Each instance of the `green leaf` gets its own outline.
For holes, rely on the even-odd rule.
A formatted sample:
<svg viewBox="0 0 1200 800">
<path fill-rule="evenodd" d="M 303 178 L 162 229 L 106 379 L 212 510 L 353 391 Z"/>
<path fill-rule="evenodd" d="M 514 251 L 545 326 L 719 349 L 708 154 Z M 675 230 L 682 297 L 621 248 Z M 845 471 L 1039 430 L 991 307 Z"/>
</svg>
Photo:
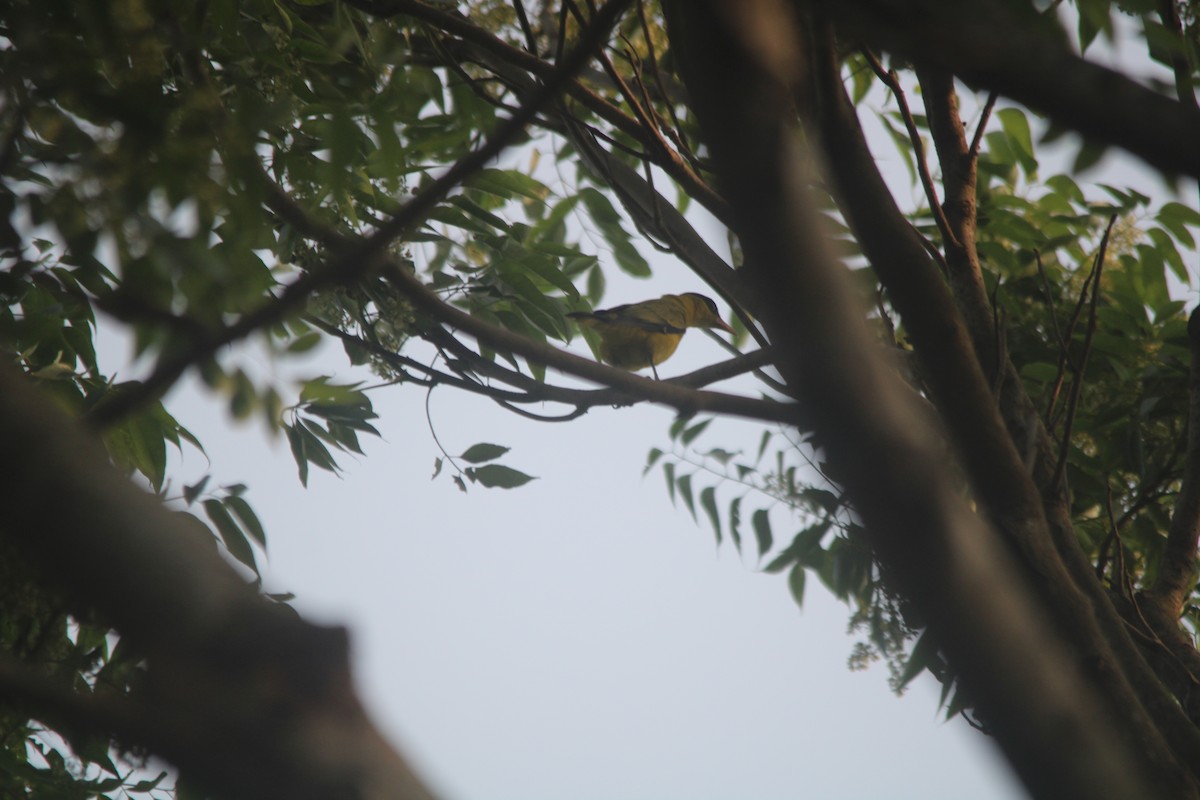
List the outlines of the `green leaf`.
<svg viewBox="0 0 1200 800">
<path fill-rule="evenodd" d="M 730 536 L 734 543 L 737 550 L 740 554 L 741 548 L 741 535 L 740 531 L 741 515 L 740 508 L 743 497 L 739 496 L 731 502 L 729 510 L 729 526 Z"/>
<path fill-rule="evenodd" d="M 662 456 L 665 452 L 658 448 L 653 448 L 649 451 L 646 464 L 643 470 L 643 476 L 647 474 Z"/>
<path fill-rule="evenodd" d="M 770 441 L 774 434 L 771 430 L 767 429 L 761 435 L 758 449 L 755 460 L 756 465 L 759 461 L 760 462 Z"/>
<path fill-rule="evenodd" d="M 881 114 L 876 117 L 889 135 L 909 173 L 911 183 L 915 184 L 917 180 L 917 173 L 912 151 L 913 147 L 912 141 L 906 131 L 901 131 L 889 121 L 886 115 Z"/>
<path fill-rule="evenodd" d="M 804 568 L 801 564 L 797 563 L 791 569 L 788 576 L 788 586 L 794 600 L 799 607 L 803 607 L 803 600 L 806 578 L 806 573 Z"/>
<path fill-rule="evenodd" d="M 522 173 L 512 170 L 486 169 L 480 171 L 464 183 L 468 186 L 507 199 L 517 196 L 522 196 L 535 201 L 544 201 L 551 191 L 540 182 Z"/>
<path fill-rule="evenodd" d="M 673 506 L 675 503 L 676 495 L 675 472 L 675 466 L 674 462 L 669 461 L 664 463 L 663 470 L 667 485 L 669 497 Z"/>
<path fill-rule="evenodd" d="M 931 665 L 937 653 L 937 649 L 929 632 L 925 631 L 918 640 L 905 664 L 904 670 L 900 676 L 896 686 L 896 691 L 901 691 L 914 679 Z"/>
<path fill-rule="evenodd" d="M 238 420 L 243 420 L 249 417 L 254 411 L 257 401 L 257 395 L 254 387 L 248 376 L 243 371 L 239 370 L 234 374 L 234 384 L 230 402 L 231 415 Z"/>
<path fill-rule="evenodd" d="M 770 526 L 769 513 L 766 509 L 759 509 L 754 512 L 751 522 L 755 535 L 760 557 L 765 555 L 771 549 L 773 542 L 773 537 Z"/>
<path fill-rule="evenodd" d="M 575 286 L 558 265 L 558 261 L 530 256 L 522 262 L 523 266 L 543 280 L 563 292 L 571 301 L 579 300 L 579 293 Z"/>
<path fill-rule="evenodd" d="M 683 431 L 680 437 L 680 441 L 684 446 L 688 445 L 706 429 L 712 421 L 712 417 L 694 425 Z"/>
<path fill-rule="evenodd" d="M 186 505 L 191 505 L 204 490 L 211 476 L 205 475 L 196 483 L 191 486 L 184 486 L 184 497 Z"/>
<path fill-rule="evenodd" d="M 693 493 L 691 484 L 693 475 L 688 474 L 680 477 L 676 482 L 679 493 L 694 520 L 696 519 L 696 514 Z"/>
<path fill-rule="evenodd" d="M 309 331 L 288 343 L 287 348 L 287 352 L 295 354 L 304 353 L 310 351 L 320 344 L 323 335 L 318 331 Z"/>
<path fill-rule="evenodd" d="M 468 448 L 460 457 L 463 460 L 473 464 L 477 464 L 494 460 L 502 456 L 511 449 L 508 447 L 486 443 L 478 443 Z"/>
<path fill-rule="evenodd" d="M 303 486 L 307 487 L 308 469 L 308 462 L 305 450 L 305 441 L 302 430 L 294 426 L 285 426 L 285 430 L 293 456 L 298 468 L 299 478 Z"/>
<path fill-rule="evenodd" d="M 449 199 L 449 202 L 492 227 L 502 232 L 507 232 L 511 229 L 509 223 L 492 213 L 486 210 L 465 196 L 459 195 Z"/>
<path fill-rule="evenodd" d="M 1026 174 L 1032 176 L 1036 171 L 1038 165 L 1035 156 L 1035 152 L 1030 127 L 1024 112 L 1016 108 L 1003 108 L 996 112 L 1004 131 L 1009 138 L 1010 146 L 1012 146 Z"/>
<path fill-rule="evenodd" d="M 266 548 L 266 538 L 264 529 L 252 508 L 244 498 L 239 495 L 231 495 L 225 499 L 225 503 L 237 518 L 241 525 L 258 543 L 261 547 Z"/>
<path fill-rule="evenodd" d="M 715 487 L 709 486 L 704 489 L 700 492 L 699 499 L 701 507 L 707 516 L 714 532 L 718 546 L 722 543 L 722 532 L 719 514 L 716 503 Z"/>
<path fill-rule="evenodd" d="M 230 554 L 257 574 L 258 570 L 254 557 L 253 552 L 246 538 L 223 503 L 216 499 L 207 499 L 203 503 L 206 514 L 216 527 L 217 531 Z"/>
<path fill-rule="evenodd" d="M 330 376 L 321 376 L 303 382 L 299 400 L 305 403 L 318 403 L 348 405 L 357 405 L 370 408 L 370 401 L 358 388 L 362 383 L 342 384 L 332 383 Z"/>
<path fill-rule="evenodd" d="M 579 194 L 593 219 L 612 248 L 614 257 L 619 268 L 634 277 L 648 277 L 651 273 L 649 264 L 633 244 L 630 237 L 621 224 L 621 217 L 604 194 L 593 188 L 588 187 L 581 190 Z"/>
<path fill-rule="evenodd" d="M 338 469 L 335 461 L 322 441 L 311 430 L 307 429 L 309 422 L 304 421 L 307 428 L 298 430 L 303 439 L 304 453 L 309 463 L 313 464 L 324 470 L 335 473 Z"/>
<path fill-rule="evenodd" d="M 511 468 L 495 464 L 490 464 L 477 468 L 468 468 L 465 473 L 473 480 L 488 488 L 516 488 L 529 482 L 535 478 Z"/>
<path fill-rule="evenodd" d="M 605 234 L 613 248 L 613 254 L 619 268 L 626 273 L 634 277 L 645 278 L 650 277 L 652 272 L 648 262 L 641 254 L 628 238 L 618 238 L 610 233 L 610 229 L 604 229 Z"/>
<path fill-rule="evenodd" d="M 165 477 L 166 459 L 165 431 L 161 422 L 151 409 L 131 416 L 120 423 L 105 430 L 103 439 L 111 457 L 118 467 L 128 472 L 136 470 L 145 476 L 155 490 L 160 490 Z"/>
<path fill-rule="evenodd" d="M 1197 210 L 1176 201 L 1171 201 L 1164 204 L 1157 215 L 1161 218 L 1165 217 L 1177 219 L 1182 223 L 1196 227 L 1200 227 L 1200 210 Z"/>
</svg>

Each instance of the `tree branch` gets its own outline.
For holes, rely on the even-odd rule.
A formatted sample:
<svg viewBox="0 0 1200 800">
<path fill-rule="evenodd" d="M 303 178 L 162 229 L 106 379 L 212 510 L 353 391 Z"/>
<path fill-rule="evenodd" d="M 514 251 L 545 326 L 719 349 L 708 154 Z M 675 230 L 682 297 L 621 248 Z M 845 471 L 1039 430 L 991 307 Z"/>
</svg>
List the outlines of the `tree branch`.
<svg viewBox="0 0 1200 800">
<path fill-rule="evenodd" d="M 892 93 L 895 98 L 912 145 L 921 184 L 930 205 L 930 211 L 947 246 L 957 243 L 957 238 L 948 221 L 942 204 L 937 195 L 930 172 L 923 142 L 908 104 L 903 88 L 900 84 L 895 72 L 886 70 L 876 56 L 869 50 L 863 48 L 862 53 L 876 75 Z"/>
<path fill-rule="evenodd" d="M 110 401 L 98 403 L 86 417 L 91 425 L 103 428 L 143 405 L 161 397 L 190 366 L 213 356 L 220 348 L 278 321 L 299 310 L 312 294 L 322 289 L 350 283 L 363 277 L 378 265 L 378 257 L 400 235 L 423 220 L 436 204 L 446 197 L 469 176 L 485 166 L 511 143 L 542 108 L 551 102 L 606 38 L 614 24 L 631 0 L 610 0 L 581 34 L 573 50 L 542 84 L 536 87 L 513 115 L 498 126 L 480 147 L 458 161 L 413 197 L 390 219 L 367 238 L 347 245 L 334 258 L 292 282 L 272 301 L 245 315 L 234 324 L 205 337 L 198 337 L 174 354 L 165 356 L 146 380 L 113 397 Z"/>
<path fill-rule="evenodd" d="M 303 623 L 293 611 L 257 595 L 218 554 L 211 535 L 188 513 L 167 511 L 156 498 L 134 487 L 109 464 L 106 452 L 9 366 L 0 364 L 0 505 L 7 509 L 0 522 L 0 534 L 45 566 L 79 609 L 95 609 L 147 657 L 147 682 L 136 700 L 71 702 L 7 668 L 0 673 L 0 683 L 33 701 L 32 715 L 62 717 L 164 756 L 214 792 L 232 798 L 289 797 L 311 800 L 348 796 L 377 800 L 429 800 L 433 797 L 369 721 L 353 691 L 344 631 Z"/>
<path fill-rule="evenodd" d="M 1067 413 L 1060 439 L 1060 446 L 1058 458 L 1051 482 L 1051 487 L 1060 487 L 1065 477 L 1066 465 L 1070 448 L 1072 431 L 1084 380 L 1086 368 L 1097 324 L 1097 314 L 1101 281 L 1110 233 L 1118 218 L 1117 214 L 1112 214 L 1100 243 L 1093 273 L 1088 323 L 1082 350 L 1072 384 L 1068 400 Z"/>
<path fill-rule="evenodd" d="M 823 36 L 810 44 L 817 56 L 810 73 L 814 76 L 807 114 L 826 157 L 842 209 L 859 242 L 904 320 L 936 403 L 991 520 L 1011 541 L 1049 607 L 1059 613 L 1058 630 L 1085 658 L 1106 666 L 1098 670 L 1105 697 L 1120 706 L 1120 715 L 1140 731 L 1134 736 L 1149 751 L 1162 746 L 1161 731 L 1166 731 L 1183 764 L 1193 765 L 1200 756 L 1200 736 L 1146 664 L 1078 544 L 1063 495 L 1046 495 L 1046 513 L 1055 513 L 1053 525 L 1043 513 L 1043 496 L 1029 480 L 1030 471 L 1014 442 L 1030 442 L 1038 454 L 1032 472 L 1040 487 L 1049 483 L 1055 461 L 1053 447 L 1015 372 L 1006 381 L 1005 420 L 1001 422 L 989 382 L 984 379 L 973 344 L 941 278 L 912 233 L 877 170 L 841 82 L 831 47 Z"/>
<path fill-rule="evenodd" d="M 384 276 L 421 311 L 443 323 L 466 332 L 491 348 L 512 353 L 571 375 L 613 388 L 630 397 L 669 406 L 684 414 L 703 412 L 724 413 L 758 420 L 797 425 L 802 424 L 798 407 L 793 404 L 707 391 L 697 391 L 666 381 L 658 381 L 574 355 L 481 320 L 445 303 L 411 274 L 393 262 L 384 267 Z"/>
<path fill-rule="evenodd" d="M 816 0 L 809 5 L 818 5 L 842 25 L 874 46 L 892 50 L 920 63 L 945 69 L 973 85 L 998 91 L 1091 139 L 1122 147 L 1162 171 L 1200 177 L 1200 110 L 1171 99 L 1143 87 L 1122 74 L 1087 61 L 1069 51 L 1053 25 L 1053 17 L 1040 17 L 1029 4 L 1013 4 L 990 0 L 962 3 L 927 0 Z"/>
<path fill-rule="evenodd" d="M 1156 775 L 1153 762 L 1140 761 L 1144 751 L 1121 740 L 1107 705 L 1051 633 L 993 530 L 967 508 L 940 451 L 937 434 L 926 426 L 912 394 L 877 360 L 843 273 L 830 259 L 826 233 L 817 222 L 787 109 L 793 75 L 771 70 L 773 47 L 795 47 L 785 3 L 677 0 L 665 3 L 672 39 L 726 191 L 738 215 L 744 243 L 763 286 L 764 320 L 779 353 L 779 364 L 810 410 L 855 507 L 870 531 L 878 554 L 897 575 L 926 618 L 1018 771 L 1037 797 L 1087 796 L 1094 797 L 1167 796 L 1164 790 L 1190 790 L 1181 774 Z"/>
</svg>

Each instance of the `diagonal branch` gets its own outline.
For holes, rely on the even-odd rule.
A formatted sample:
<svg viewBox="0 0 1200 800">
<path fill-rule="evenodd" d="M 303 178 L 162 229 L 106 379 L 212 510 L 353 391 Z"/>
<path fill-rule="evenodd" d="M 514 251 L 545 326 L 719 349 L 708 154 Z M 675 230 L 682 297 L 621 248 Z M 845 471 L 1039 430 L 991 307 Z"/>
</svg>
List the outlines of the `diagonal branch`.
<svg viewBox="0 0 1200 800">
<path fill-rule="evenodd" d="M 892 93 L 895 98 L 912 145 L 919 177 L 933 216 L 944 241 L 949 245 L 957 245 L 957 239 L 948 222 L 942 202 L 938 198 L 933 182 L 925 152 L 925 146 L 907 101 L 905 93 L 894 70 L 886 70 L 876 55 L 866 48 L 861 52 L 876 75 Z"/>
<path fill-rule="evenodd" d="M 180 350 L 161 359 L 156 368 L 146 380 L 97 405 L 87 416 L 90 424 L 102 428 L 149 402 L 159 399 L 190 366 L 213 357 L 220 348 L 283 319 L 301 308 L 314 293 L 333 286 L 351 283 L 363 277 L 378 266 L 379 255 L 398 237 L 425 218 L 430 211 L 473 173 L 481 169 L 513 142 L 541 109 L 550 103 L 607 37 L 612 27 L 631 0 L 610 0 L 581 34 L 575 47 L 548 79 L 532 92 L 513 115 L 498 126 L 481 146 L 457 162 L 413 197 L 391 218 L 366 239 L 342 247 L 336 257 L 292 282 L 272 301 L 245 315 L 232 325 L 193 340 Z"/>
<path fill-rule="evenodd" d="M 1100 243 L 1093 271 L 1088 321 L 1082 350 L 1069 394 L 1066 416 L 1061 436 L 1059 453 L 1051 483 L 1051 487 L 1059 487 L 1064 479 L 1072 432 L 1084 381 L 1085 372 L 1097 324 L 1097 314 L 1101 280 L 1110 233 L 1117 220 L 1117 215 L 1113 214 L 1110 218 Z"/>
<path fill-rule="evenodd" d="M 738 212 L 744 243 L 763 288 L 764 319 L 779 354 L 778 363 L 818 423 L 830 460 L 844 477 L 847 493 L 871 533 L 876 552 L 902 583 L 975 697 L 1015 767 L 1038 797 L 1104 797 L 1157 796 L 1163 787 L 1190 789 L 1180 773 L 1160 775 L 1113 722 L 1119 718 L 1055 636 L 993 527 L 969 510 L 938 447 L 938 434 L 924 424 L 912 394 L 875 358 L 843 270 L 831 259 L 827 231 L 818 224 L 787 100 L 794 90 L 793 75 L 770 67 L 786 60 L 762 58 L 774 47 L 793 47 L 788 3 L 678 0 L 664 4 L 682 70 L 726 191 Z M 976 364 L 971 380 L 984 384 Z"/>
</svg>

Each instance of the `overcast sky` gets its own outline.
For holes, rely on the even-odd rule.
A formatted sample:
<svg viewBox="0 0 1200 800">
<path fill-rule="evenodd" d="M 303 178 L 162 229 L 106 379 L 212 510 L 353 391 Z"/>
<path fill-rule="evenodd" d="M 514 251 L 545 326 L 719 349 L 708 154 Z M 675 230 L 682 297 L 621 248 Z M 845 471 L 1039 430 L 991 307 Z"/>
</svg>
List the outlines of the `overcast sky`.
<svg viewBox="0 0 1200 800">
<path fill-rule="evenodd" d="M 587 800 L 591 798 L 1005 798 L 1018 796 L 986 739 L 959 720 L 944 722 L 937 709 L 937 684 L 919 681 L 902 700 L 889 692 L 884 667 L 851 673 L 846 663 L 855 639 L 846 633 L 848 612 L 812 579 L 803 611 L 792 601 L 783 577 L 759 573 L 754 558 L 742 558 L 669 502 L 660 471 L 640 476 L 650 446 L 666 447 L 670 412 L 654 408 L 595 409 L 575 423 L 552 425 L 525 421 L 483 400 L 438 389 L 428 403 L 437 435 L 452 454 L 484 440 L 513 447 L 503 462 L 539 477 L 522 489 L 458 491 L 446 474 L 431 481 L 437 449 L 429 433 L 421 389 L 401 387 L 374 394 L 384 440 L 365 440 L 368 458 L 345 459 L 342 478 L 313 469 L 308 490 L 301 488 L 285 441 L 268 444 L 259 424 L 232 425 L 222 404 L 195 382 L 184 382 L 168 399 L 169 408 L 206 446 L 211 462 L 189 449 L 173 475 L 187 483 L 212 470 L 216 482 L 244 481 L 269 533 L 268 589 L 296 592 L 296 606 L 311 619 L 351 627 L 360 689 L 378 721 L 443 796 L 460 800 Z M 721 357 L 715 344 L 693 331 L 663 374 L 677 374 Z M 710 428 L 706 445 L 754 451 L 761 427 L 720 421 Z M 337 350 L 327 350 L 300 371 L 354 378 Z M 237 362 L 271 375 L 269 361 L 243 355 Z M 776 514 L 777 536 L 790 538 L 797 526 Z M 659 280 L 649 294 L 681 288 Z"/>
</svg>

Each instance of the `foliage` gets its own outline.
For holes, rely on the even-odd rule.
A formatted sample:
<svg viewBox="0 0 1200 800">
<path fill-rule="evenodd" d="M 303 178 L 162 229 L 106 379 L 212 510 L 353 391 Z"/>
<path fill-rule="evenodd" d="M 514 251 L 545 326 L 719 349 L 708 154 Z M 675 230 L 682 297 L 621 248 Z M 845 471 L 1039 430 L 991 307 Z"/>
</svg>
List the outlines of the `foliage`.
<svg viewBox="0 0 1200 800">
<path fill-rule="evenodd" d="M 648 278 L 650 245 L 679 258 L 738 311 L 746 343 L 769 344 L 755 321 L 735 232 L 728 265 L 696 234 L 696 206 L 730 226 L 696 119 L 675 72 L 677 56 L 656 3 L 623 16 L 607 50 L 512 140 L 508 153 L 438 196 L 438 178 L 504 127 L 587 32 L 587 15 L 572 2 L 525 11 L 522 3 L 477 2 L 463 15 L 438 4 L 395 0 L 171 3 L 151 0 L 98 4 L 13 0 L 0 15 L 0 218 L 0 338 L 6 355 L 47 395 L 101 432 L 110 460 L 200 527 L 252 576 L 268 541 L 243 484 L 171 486 L 167 449 L 203 446 L 160 402 L 167 389 L 192 366 L 238 420 L 257 416 L 271 433 L 286 436 L 303 484 L 311 467 L 336 472 L 338 453 L 363 453 L 361 435 L 378 436 L 371 396 L 389 387 L 446 385 L 485 396 L 523 415 L 556 420 L 638 397 L 557 385 L 546 376 L 547 357 L 487 335 L 463 336 L 453 310 L 535 343 L 561 347 L 575 336 L 565 314 L 599 304 L 613 275 Z M 997 333 L 994 356 L 1011 362 L 1062 457 L 1076 538 L 1108 590 L 1130 602 L 1156 579 L 1186 463 L 1189 353 L 1183 297 L 1193 286 L 1200 212 L 1172 183 L 1157 198 L 1097 180 L 1104 142 L 1074 139 L 1071 168 L 1040 153 L 1066 130 L 1007 100 L 995 109 L 981 94 L 973 111 L 979 139 L 974 242 Z M 887 659 L 897 690 L 927 669 L 944 682 L 950 713 L 969 706 L 919 613 L 894 586 L 813 431 L 767 428 L 754 455 L 709 444 L 711 417 L 682 402 L 665 450 L 652 448 L 645 470 L 661 469 L 670 498 L 740 552 L 751 547 L 763 572 L 784 574 L 798 604 L 812 575 L 848 605 L 863 639 L 851 662 Z M 21 574 L 17 553 L 0 557 L 0 649 L 89 693 L 135 691 L 140 666 L 113 631 Z M 886 70 L 872 52 L 846 42 L 840 69 L 861 114 L 881 126 L 877 157 L 902 162 L 915 194 L 906 217 L 945 268 L 952 244 L 931 186 L 949 167 L 937 167 L 931 118 L 908 108 L 917 73 L 898 56 Z M 159 783 L 129 769 L 139 758 L 103 737 L 48 732 L 16 706 L 0 715 L 5 796 L 157 796 Z M 1133 38 L 1188 94 L 1200 74 L 1194 3 L 1168 18 L 1146 3 L 1077 0 L 1072 25 L 1082 51 L 1120 35 Z M 867 320 L 918 392 L 933 397 L 914 361 L 907 329 L 834 199 L 823 193 L 826 216 L 871 307 Z M 245 338 L 282 365 L 329 340 L 343 347 L 355 379 L 305 375 L 292 384 L 262 379 L 224 347 Z M 517 488 L 533 478 L 500 462 L 508 447 L 480 442 L 459 455 L 441 454 L 458 486 Z M 97 333 L 118 327 L 131 337 L 139 380 L 128 379 L 97 359 Z M 797 391 L 771 371 L 732 385 L 781 409 Z M 1200 626 L 1194 580 L 1181 616 L 1189 631 Z M 426 196 L 432 203 L 403 226 L 388 227 Z M 411 290 L 417 280 L 440 305 Z"/>
</svg>

